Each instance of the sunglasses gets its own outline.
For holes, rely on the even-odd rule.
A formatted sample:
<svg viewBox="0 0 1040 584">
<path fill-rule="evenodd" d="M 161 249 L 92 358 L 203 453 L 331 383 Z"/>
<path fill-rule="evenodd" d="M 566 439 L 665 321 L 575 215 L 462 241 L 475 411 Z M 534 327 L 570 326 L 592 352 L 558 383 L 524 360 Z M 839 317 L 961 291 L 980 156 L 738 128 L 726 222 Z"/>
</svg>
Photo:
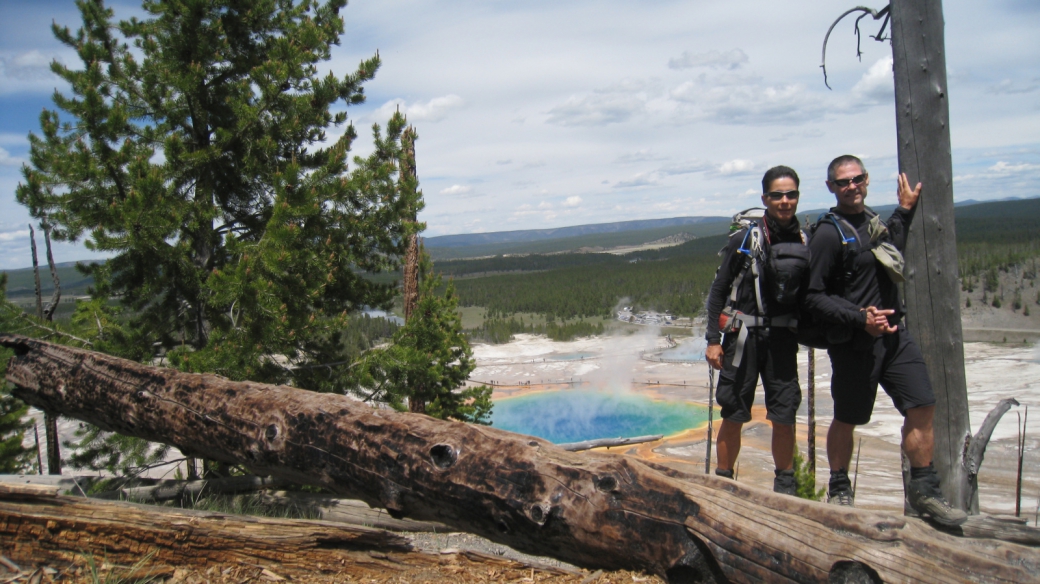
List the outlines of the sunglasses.
<svg viewBox="0 0 1040 584">
<path fill-rule="evenodd" d="M 776 201 L 782 200 L 785 197 L 791 200 L 797 200 L 800 194 L 798 190 L 793 190 L 791 191 L 784 191 L 786 192 L 776 191 L 770 192 L 765 195 L 767 197 L 771 200 Z"/>
<path fill-rule="evenodd" d="M 849 179 L 836 179 L 831 181 L 831 185 L 832 184 L 840 188 L 845 188 L 852 184 L 860 185 L 864 182 L 866 178 L 866 174 L 860 174 Z"/>
</svg>

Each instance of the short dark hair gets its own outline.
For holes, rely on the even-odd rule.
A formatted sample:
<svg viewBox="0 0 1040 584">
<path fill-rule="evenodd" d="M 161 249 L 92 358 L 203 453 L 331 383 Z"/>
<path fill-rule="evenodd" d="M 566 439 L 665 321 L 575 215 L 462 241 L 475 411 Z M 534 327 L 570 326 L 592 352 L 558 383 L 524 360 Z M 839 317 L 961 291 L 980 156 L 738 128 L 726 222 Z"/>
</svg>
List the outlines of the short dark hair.
<svg viewBox="0 0 1040 584">
<path fill-rule="evenodd" d="M 800 180 L 796 172 L 792 168 L 781 165 L 770 168 L 764 175 L 762 180 L 763 194 L 769 192 L 772 182 L 781 178 L 792 178 L 796 184 L 796 187 L 800 186 Z"/>
<path fill-rule="evenodd" d="M 859 166 L 863 173 L 868 173 L 861 159 L 853 155 L 846 154 L 838 157 L 831 161 L 827 173 L 827 181 L 830 182 L 834 180 L 836 172 L 838 168 L 847 164 L 854 163 Z"/>
</svg>

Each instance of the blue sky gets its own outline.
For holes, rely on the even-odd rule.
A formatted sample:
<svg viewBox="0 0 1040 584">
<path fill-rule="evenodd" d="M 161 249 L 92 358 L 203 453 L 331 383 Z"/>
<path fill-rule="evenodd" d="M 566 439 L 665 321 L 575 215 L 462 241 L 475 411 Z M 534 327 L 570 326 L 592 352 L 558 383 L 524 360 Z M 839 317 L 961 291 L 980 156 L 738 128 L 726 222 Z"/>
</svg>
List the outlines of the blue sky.
<svg viewBox="0 0 1040 584">
<path fill-rule="evenodd" d="M 369 127 L 400 106 L 418 130 L 418 171 L 427 206 L 420 218 L 428 223 L 428 235 L 521 229 L 685 215 L 727 215 L 756 203 L 763 170 L 780 163 L 794 167 L 803 178 L 801 208 L 825 207 L 833 200 L 823 185 L 826 163 L 837 154 L 852 153 L 865 158 L 873 179 L 869 203 L 894 203 L 896 158 L 890 45 L 864 38 L 862 63 L 856 60 L 852 17 L 835 28 L 827 54 L 832 92 L 824 87 L 819 67 L 821 41 L 832 19 L 855 3 L 750 1 L 492 0 L 353 0 L 344 12 L 346 31 L 327 68 L 342 75 L 379 49 L 384 66 L 366 89 L 368 103 L 347 111 L 362 135 L 354 152 L 366 153 Z M 1040 3 L 1034 0 L 944 1 L 956 200 L 1039 196 L 1040 164 Z M 38 131 L 38 115 L 62 85 L 47 69 L 53 58 L 73 66 L 76 57 L 51 37 L 50 22 L 78 27 L 78 14 L 71 0 L 0 0 L 0 269 L 29 266 L 28 215 L 13 199 L 31 132 Z M 93 255 L 79 242 L 56 245 L 56 261 L 85 260 Z M 141 13 L 136 3 L 110 2 L 119 18 Z M 864 34 L 876 32 L 876 22 L 864 19 Z"/>
</svg>

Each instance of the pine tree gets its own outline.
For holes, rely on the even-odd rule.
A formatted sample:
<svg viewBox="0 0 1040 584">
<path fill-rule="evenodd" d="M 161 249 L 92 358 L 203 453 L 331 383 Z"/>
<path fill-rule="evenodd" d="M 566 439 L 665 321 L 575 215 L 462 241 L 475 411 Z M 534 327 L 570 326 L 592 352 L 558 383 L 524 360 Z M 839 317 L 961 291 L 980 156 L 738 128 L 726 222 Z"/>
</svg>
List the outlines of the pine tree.
<svg viewBox="0 0 1040 584">
<path fill-rule="evenodd" d="M 23 447 L 25 431 L 31 426 L 26 417 L 29 407 L 9 393 L 10 385 L 4 381 L 8 361 L 13 355 L 13 351 L 6 349 L 0 349 L 0 474 L 14 474 L 23 472 L 35 466 L 32 449 Z M 6 310 L 0 312 L 0 330 L 12 331 L 12 315 L 21 312 L 17 307 L 10 306 L 6 299 L 7 273 L 0 273 L 0 303 Z"/>
<path fill-rule="evenodd" d="M 474 423 L 489 424 L 492 407 L 490 387 L 464 388 L 465 383 L 475 366 L 472 351 L 464 335 L 453 282 L 449 281 L 441 295 L 437 292 L 442 286 L 441 276 L 432 272 L 429 257 L 420 247 L 419 296 L 412 317 L 395 333 L 389 346 L 367 352 L 356 367 L 352 391 L 368 400 L 383 401 L 400 410 L 406 410 L 405 401 L 423 403 L 426 414 L 443 419 L 450 418 Z"/>
<path fill-rule="evenodd" d="M 340 78 L 318 73 L 344 28 L 339 12 L 346 0 L 280 0 L 145 0 L 145 17 L 117 22 L 101 0 L 79 2 L 83 25 L 77 32 L 54 25 L 55 36 L 80 56 L 82 68 L 53 63 L 52 70 L 71 85 L 71 95 L 54 94 L 57 110 L 41 114 L 41 136 L 30 135 L 31 155 L 16 196 L 36 218 L 47 218 L 56 240 L 84 240 L 88 248 L 114 255 L 105 265 L 106 293 L 120 297 L 129 321 L 119 335 L 109 329 L 109 350 L 133 358 L 148 357 L 157 342 L 183 370 L 218 372 L 230 378 L 292 383 L 295 370 L 273 356 L 286 356 L 292 365 L 307 365 L 322 356 L 351 313 L 365 306 L 389 306 L 397 289 L 392 281 L 375 282 L 364 274 L 398 270 L 405 243 L 422 225 L 410 220 L 422 205 L 418 191 L 397 181 L 403 116 L 394 115 L 383 134 L 376 127 L 374 152 L 347 169 L 349 151 L 356 134 L 344 111 L 332 111 L 336 103 L 357 104 L 364 100 L 362 84 L 373 78 L 380 62 L 377 56 L 362 62 L 356 71 Z"/>
</svg>

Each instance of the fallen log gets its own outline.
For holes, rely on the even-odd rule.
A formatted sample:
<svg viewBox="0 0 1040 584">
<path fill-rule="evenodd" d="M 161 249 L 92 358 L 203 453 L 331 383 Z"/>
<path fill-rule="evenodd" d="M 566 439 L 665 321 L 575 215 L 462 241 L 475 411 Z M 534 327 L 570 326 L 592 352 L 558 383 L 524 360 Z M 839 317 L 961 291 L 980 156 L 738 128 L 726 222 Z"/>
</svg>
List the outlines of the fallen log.
<svg viewBox="0 0 1040 584">
<path fill-rule="evenodd" d="M 594 449 L 592 448 L 609 447 L 631 445 L 661 440 L 664 435 L 649 435 L 629 438 L 608 438 L 583 441 L 578 442 L 557 444 L 557 447 L 573 452 Z"/>
<path fill-rule="evenodd" d="M 557 581 L 577 581 L 571 573 L 563 569 L 490 556 L 473 551 L 435 554 L 414 551 L 408 538 L 377 529 L 315 521 L 239 516 L 58 495 L 59 488 L 36 485 L 0 485 L 0 558 L 8 559 L 10 571 L 21 571 L 39 565 L 59 568 L 82 561 L 87 556 L 109 564 L 139 565 L 136 573 L 119 581 L 176 578 L 174 568 L 190 568 L 199 572 L 211 567 L 243 566 L 253 570 L 252 578 L 271 581 L 288 578 L 292 573 L 332 575 L 327 581 L 380 578 L 395 574 L 407 581 L 431 581 L 439 571 L 441 578 L 486 575 L 490 567 L 513 581 L 538 571 L 541 575 L 571 576 Z"/>
<path fill-rule="evenodd" d="M 539 439 L 487 428 L 374 408 L 345 397 L 156 368 L 99 354 L 12 335 L 0 335 L 0 345 L 16 350 L 6 373 L 17 397 L 41 409 L 90 422 L 106 430 L 171 444 L 190 455 L 246 466 L 253 472 L 320 486 L 386 508 L 392 515 L 439 521 L 529 553 L 547 555 L 581 566 L 644 570 L 663 575 L 674 581 L 739 581 L 814 582 L 851 573 L 881 581 L 956 582 L 1024 582 L 1040 573 L 1040 551 L 1023 545 L 960 537 L 938 532 L 921 521 L 885 513 L 835 507 L 776 494 L 712 476 L 676 472 L 624 456 L 602 452 L 570 453 Z"/>
</svg>

